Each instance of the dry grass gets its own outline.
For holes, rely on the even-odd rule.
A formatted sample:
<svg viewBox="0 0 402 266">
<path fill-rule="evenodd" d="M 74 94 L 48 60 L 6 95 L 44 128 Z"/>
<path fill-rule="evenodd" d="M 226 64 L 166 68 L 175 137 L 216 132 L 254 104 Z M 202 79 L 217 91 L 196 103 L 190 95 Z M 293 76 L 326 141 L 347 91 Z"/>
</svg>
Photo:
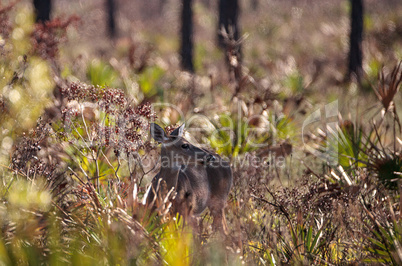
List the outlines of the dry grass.
<svg viewBox="0 0 402 266">
<path fill-rule="evenodd" d="M 364 47 L 366 76 L 362 88 L 375 88 L 365 92 L 357 89 L 356 84 L 341 83 L 346 72 L 347 1 L 322 1 L 312 4 L 307 1 L 261 1 L 261 11 L 250 11 L 247 1 L 243 1 L 242 30 L 250 35 L 242 43 L 243 61 L 233 52 L 229 66 L 212 40 L 216 35 L 214 13 L 200 2 L 196 4 L 196 75 L 190 75 L 178 69 L 176 32 L 171 27 L 176 21 L 177 5 L 169 0 L 163 10 L 145 9 L 139 1 L 119 1 L 120 38 L 111 42 L 103 32 L 104 14 L 97 0 L 79 3 L 56 1 L 56 16 L 77 14 L 81 19 L 74 28 L 57 19 L 51 23 L 52 32 L 33 27 L 28 2 L 22 1 L 7 8 L 0 7 L 1 41 L 0 71 L 4 77 L 1 81 L 0 110 L 1 179 L 0 192 L 0 262 L 6 264 L 183 264 L 356 264 L 361 263 L 400 264 L 402 239 L 400 206 L 402 155 L 400 135 L 401 69 L 401 36 L 400 6 L 389 0 L 380 5 L 375 1 L 367 1 L 366 33 Z M 212 231 L 210 213 L 202 214 L 195 231 L 170 210 L 170 197 L 162 199 L 158 211 L 153 213 L 143 204 L 149 182 L 157 168 L 157 150 L 148 137 L 149 122 L 156 118 L 170 126 L 190 118 L 195 114 L 209 118 L 204 132 L 193 133 L 194 138 L 215 148 L 233 162 L 234 182 L 226 210 L 230 234 L 226 237 Z M 319 103 L 328 103 L 338 99 L 340 113 L 329 119 L 339 127 L 316 126 L 304 139 L 299 133 L 307 116 L 320 108 Z M 306 144 L 339 159 L 335 165 L 329 164 L 305 149 Z M 152 110 L 147 102 L 177 103 L 185 116 L 166 105 Z M 226 127 L 233 129 L 235 139 L 224 132 L 212 138 L 210 130 Z M 267 125 L 270 130 L 249 134 L 245 131 Z M 258 148 L 248 145 L 251 141 L 269 146 Z M 51 100 L 37 103 L 38 94 Z M 255 160 L 266 159 L 256 168 Z M 232 42 L 232 53 L 240 44 Z M 381 70 L 382 64 L 393 71 Z M 41 115 L 35 127 L 31 125 Z M 279 167 L 277 158 L 283 158 Z"/>
</svg>

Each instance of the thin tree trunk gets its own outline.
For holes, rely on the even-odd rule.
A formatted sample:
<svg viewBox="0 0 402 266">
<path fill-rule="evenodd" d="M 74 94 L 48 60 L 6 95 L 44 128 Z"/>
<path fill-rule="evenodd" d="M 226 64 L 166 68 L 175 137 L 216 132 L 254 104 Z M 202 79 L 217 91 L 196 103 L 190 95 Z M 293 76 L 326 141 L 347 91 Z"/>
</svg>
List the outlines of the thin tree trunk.
<svg viewBox="0 0 402 266">
<path fill-rule="evenodd" d="M 362 51 L 363 26 L 363 11 L 364 13 L 363 4 L 363 0 L 350 0 L 351 6 L 351 21 L 350 40 L 349 61 L 348 68 L 347 79 L 350 79 L 352 75 L 355 75 L 359 83 L 361 78 L 363 70 L 362 69 L 362 60 L 363 56 Z"/>
<path fill-rule="evenodd" d="M 106 0 L 106 9 L 108 16 L 108 24 L 107 24 L 109 36 L 113 38 L 116 36 L 117 32 L 116 28 L 115 15 L 116 7 L 115 0 Z"/>
<path fill-rule="evenodd" d="M 36 23 L 41 22 L 43 23 L 50 20 L 51 9 L 52 5 L 51 4 L 51 0 L 34 0 L 33 2 L 35 11 L 36 19 Z"/>
<path fill-rule="evenodd" d="M 183 0 L 182 3 L 181 26 L 181 47 L 180 51 L 181 59 L 181 63 L 182 69 L 187 71 L 194 72 L 193 59 L 193 21 L 192 0 Z"/>
<path fill-rule="evenodd" d="M 239 39 L 239 28 L 238 23 L 239 11 L 239 7 L 238 0 L 219 0 L 219 12 L 218 35 L 218 43 L 220 47 L 225 48 L 224 38 L 221 33 L 222 29 L 229 33 L 233 34 L 234 39 L 237 40 Z"/>
</svg>

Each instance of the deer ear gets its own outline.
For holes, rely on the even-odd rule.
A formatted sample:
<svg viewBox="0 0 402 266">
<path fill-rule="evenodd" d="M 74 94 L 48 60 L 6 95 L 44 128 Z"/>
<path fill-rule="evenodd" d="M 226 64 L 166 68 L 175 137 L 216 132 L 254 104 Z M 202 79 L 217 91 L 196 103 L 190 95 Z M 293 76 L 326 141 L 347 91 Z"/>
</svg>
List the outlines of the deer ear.
<svg viewBox="0 0 402 266">
<path fill-rule="evenodd" d="M 185 124 L 182 124 L 181 126 L 177 128 L 169 135 L 174 136 L 182 137 L 183 135 Z"/>
<path fill-rule="evenodd" d="M 150 132 L 153 139 L 158 142 L 161 143 L 167 139 L 166 133 L 165 132 L 163 128 L 162 128 L 158 125 L 154 123 L 151 123 L 150 128 Z"/>
</svg>

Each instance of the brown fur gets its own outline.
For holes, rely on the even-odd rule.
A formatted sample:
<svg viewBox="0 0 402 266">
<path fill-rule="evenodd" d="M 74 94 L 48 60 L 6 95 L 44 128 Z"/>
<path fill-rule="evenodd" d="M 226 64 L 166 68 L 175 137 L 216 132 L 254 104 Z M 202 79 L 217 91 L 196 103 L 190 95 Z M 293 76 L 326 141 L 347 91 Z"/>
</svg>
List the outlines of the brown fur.
<svg viewBox="0 0 402 266">
<path fill-rule="evenodd" d="M 173 212 L 177 212 L 187 220 L 194 216 L 200 215 L 208 206 L 213 217 L 213 228 L 227 234 L 227 227 L 224 210 L 226 203 L 232 184 L 232 172 L 229 163 L 223 160 L 217 155 L 199 148 L 191 144 L 186 140 L 182 136 L 183 125 L 172 132 L 169 136 L 156 124 L 151 124 L 151 134 L 155 140 L 162 143 L 161 156 L 161 162 L 162 166 L 160 171 L 154 178 L 152 182 L 153 191 L 155 190 L 160 177 L 166 185 L 166 192 L 174 186 L 177 194 L 173 202 L 172 208 Z M 148 197 L 148 203 L 152 202 L 155 197 L 152 191 Z"/>
</svg>

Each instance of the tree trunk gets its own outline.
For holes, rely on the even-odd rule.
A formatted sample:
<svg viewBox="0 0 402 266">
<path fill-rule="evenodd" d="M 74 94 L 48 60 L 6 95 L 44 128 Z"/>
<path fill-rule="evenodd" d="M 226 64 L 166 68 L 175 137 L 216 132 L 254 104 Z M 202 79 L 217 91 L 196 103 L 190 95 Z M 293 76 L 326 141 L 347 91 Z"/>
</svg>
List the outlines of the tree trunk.
<svg viewBox="0 0 402 266">
<path fill-rule="evenodd" d="M 348 68 L 347 79 L 350 79 L 352 75 L 356 76 L 358 82 L 360 82 L 363 70 L 362 69 L 362 57 L 363 59 L 362 50 L 363 26 L 363 11 L 364 13 L 363 4 L 363 0 L 350 0 L 351 6 L 351 22 L 350 39 L 349 62 Z"/>
<path fill-rule="evenodd" d="M 109 35 L 113 38 L 115 37 L 117 33 L 116 26 L 115 17 L 115 13 L 116 9 L 115 0 L 106 0 L 106 9 L 108 16 L 108 22 L 107 26 Z"/>
<path fill-rule="evenodd" d="M 35 11 L 36 19 L 36 23 L 41 22 L 43 23 L 50 20 L 51 6 L 51 0 L 34 0 L 33 2 Z"/>
<path fill-rule="evenodd" d="M 182 69 L 187 71 L 194 72 L 193 59 L 193 21 L 192 0 L 183 0 L 182 3 L 181 26 L 181 47 L 180 51 L 181 59 L 181 63 Z"/>
<path fill-rule="evenodd" d="M 233 38 L 238 41 L 239 37 L 239 28 L 238 23 L 239 11 L 239 7 L 238 0 L 219 0 L 219 12 L 218 35 L 218 43 L 221 48 L 225 48 L 224 38 L 221 33 L 223 28 L 228 34 L 233 34 Z"/>
</svg>

